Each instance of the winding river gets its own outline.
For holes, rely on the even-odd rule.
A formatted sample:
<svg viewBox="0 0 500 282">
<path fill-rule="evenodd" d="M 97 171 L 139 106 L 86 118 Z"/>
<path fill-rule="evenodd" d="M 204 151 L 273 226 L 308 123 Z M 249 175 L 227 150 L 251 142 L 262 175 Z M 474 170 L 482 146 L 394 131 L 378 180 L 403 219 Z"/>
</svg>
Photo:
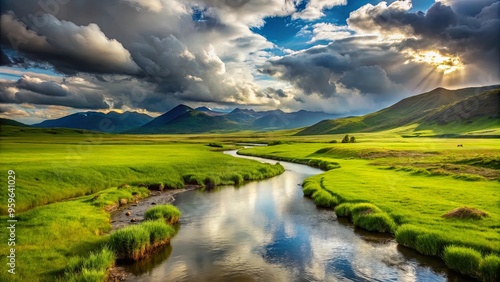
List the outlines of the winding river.
<svg viewBox="0 0 500 282">
<path fill-rule="evenodd" d="M 448 270 L 439 259 L 420 255 L 412 250 L 400 246 L 389 236 L 361 231 L 347 222 L 337 219 L 331 210 L 318 209 L 311 200 L 303 197 L 300 185 L 305 178 L 322 172 L 321 170 L 293 163 L 281 162 L 286 170 L 283 174 L 267 180 L 248 183 L 240 187 L 228 186 L 208 193 L 196 190 L 178 194 L 175 204 L 183 213 L 179 230 L 169 246 L 164 247 L 147 259 L 125 267 L 134 274 L 129 277 L 128 281 L 471 281 Z M 232 156 L 254 159 L 264 162 L 276 163 L 270 160 L 236 155 L 236 151 L 226 151 Z"/>
</svg>

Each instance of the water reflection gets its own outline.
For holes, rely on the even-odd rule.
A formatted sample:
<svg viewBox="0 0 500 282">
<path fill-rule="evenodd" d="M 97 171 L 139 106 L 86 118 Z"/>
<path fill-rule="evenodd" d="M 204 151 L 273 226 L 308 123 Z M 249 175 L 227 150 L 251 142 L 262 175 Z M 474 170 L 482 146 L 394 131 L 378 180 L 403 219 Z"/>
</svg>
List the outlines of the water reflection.
<svg viewBox="0 0 500 282">
<path fill-rule="evenodd" d="M 440 261 L 416 256 L 408 249 L 402 251 L 390 237 L 361 231 L 348 224 L 339 223 L 331 210 L 318 209 L 311 200 L 304 198 L 299 184 L 304 178 L 322 172 L 316 169 L 296 164 L 283 163 L 286 169 L 285 173 L 272 179 L 247 184 L 239 188 L 227 187 L 214 192 L 190 191 L 179 195 L 175 203 L 182 212 L 181 229 L 171 243 L 171 247 L 161 263 L 152 263 L 141 266 L 132 266 L 131 270 L 135 275 L 128 280 L 137 281 L 445 281 L 449 280 L 462 281 L 461 277 L 448 273 Z"/>
</svg>

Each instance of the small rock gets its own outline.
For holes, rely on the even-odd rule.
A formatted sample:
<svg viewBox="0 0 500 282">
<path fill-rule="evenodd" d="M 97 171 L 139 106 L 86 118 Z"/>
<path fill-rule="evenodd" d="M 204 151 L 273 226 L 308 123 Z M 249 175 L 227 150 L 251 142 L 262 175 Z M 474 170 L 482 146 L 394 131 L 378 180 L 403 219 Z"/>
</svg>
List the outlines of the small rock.
<svg viewBox="0 0 500 282">
<path fill-rule="evenodd" d="M 120 205 L 124 205 L 128 203 L 128 200 L 124 198 L 123 198 L 119 200 Z"/>
<path fill-rule="evenodd" d="M 130 210 L 129 212 L 128 210 L 126 213 L 126 216 L 130 216 L 131 214 Z"/>
<path fill-rule="evenodd" d="M 137 218 L 133 218 L 132 217 L 131 222 L 136 222 L 139 220 Z"/>
<path fill-rule="evenodd" d="M 156 205 L 156 202 L 152 202 L 151 205 Z"/>
<path fill-rule="evenodd" d="M 132 206 L 137 206 L 137 204 L 132 204 Z"/>
</svg>

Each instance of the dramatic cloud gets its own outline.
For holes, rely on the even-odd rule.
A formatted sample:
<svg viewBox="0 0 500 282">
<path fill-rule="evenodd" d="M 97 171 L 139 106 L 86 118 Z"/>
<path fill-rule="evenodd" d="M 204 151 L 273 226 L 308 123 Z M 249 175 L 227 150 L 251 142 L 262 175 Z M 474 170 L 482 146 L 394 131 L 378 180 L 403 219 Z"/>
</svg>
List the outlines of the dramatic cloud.
<svg viewBox="0 0 500 282">
<path fill-rule="evenodd" d="M 102 92 L 91 88 L 83 87 L 75 87 L 71 83 L 64 81 L 59 82 L 49 81 L 37 77 L 24 76 L 16 82 L 4 81 L 0 81 L 0 103 L 9 104 L 20 104 L 57 105 L 83 109 L 106 109 L 110 107 L 105 101 L 105 97 Z"/>
<path fill-rule="evenodd" d="M 2 42 L 11 44 L 14 49 L 29 52 L 35 58 L 51 62 L 62 71 L 69 72 L 79 69 L 83 71 L 96 72 L 123 73 L 135 73 L 139 70 L 136 64 L 132 60 L 129 52 L 117 41 L 113 39 L 109 39 L 105 36 L 97 25 L 92 23 L 87 26 L 78 26 L 71 22 L 65 21 L 60 21 L 52 15 L 46 14 L 39 16 L 38 20 L 45 24 L 36 26 L 29 26 L 30 30 L 20 21 L 16 19 L 14 15 L 5 14 L 1 16 L 2 30 Z"/>
<path fill-rule="evenodd" d="M 365 5 L 351 12 L 348 18 L 327 18 L 330 12 L 342 5 L 350 6 L 347 0 L 115 0 L 90 2 L 85 0 L 57 1 L 2 1 L 1 30 L 1 60 L 0 77 L 13 80 L 0 80 L 0 103 L 10 106 L 23 105 L 70 107 L 80 109 L 138 109 L 151 112 L 165 112 L 180 103 L 218 107 L 242 107 L 322 110 L 338 113 L 359 113 L 375 110 L 408 95 L 440 86 L 455 87 L 499 83 L 500 4 L 498 0 L 444 0 L 436 2 L 425 12 L 415 12 L 409 0 Z M 282 29 L 291 26 L 300 30 L 295 38 L 280 40 Z M 264 23 L 274 21 L 281 16 L 286 26 L 272 27 Z"/>
<path fill-rule="evenodd" d="M 411 49 L 415 51 L 424 50 L 438 50 L 445 54 L 458 56 L 466 64 L 486 64 L 488 69 L 495 71 L 494 75 L 498 75 L 498 63 L 500 59 L 500 19 L 499 15 L 500 5 L 499 1 L 448 1 L 451 7 L 445 3 L 437 2 L 428 9 L 426 13 L 408 11 L 411 7 L 411 1 L 397 1 L 388 6 L 384 1 L 375 6 L 369 4 L 352 13 L 347 21 L 350 27 L 360 32 L 367 33 L 379 33 L 385 35 L 403 35 L 405 39 L 398 47 L 402 49 Z"/>
</svg>

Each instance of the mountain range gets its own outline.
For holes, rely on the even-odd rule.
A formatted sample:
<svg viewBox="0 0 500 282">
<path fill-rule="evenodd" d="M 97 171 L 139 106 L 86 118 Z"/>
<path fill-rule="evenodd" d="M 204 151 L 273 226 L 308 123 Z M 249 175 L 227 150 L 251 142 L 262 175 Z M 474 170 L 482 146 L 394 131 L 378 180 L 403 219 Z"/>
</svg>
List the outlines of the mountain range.
<svg viewBox="0 0 500 282">
<path fill-rule="evenodd" d="M 56 119 L 46 120 L 40 123 L 31 125 L 34 127 L 45 128 L 64 128 L 81 129 L 104 132 L 111 133 L 120 133 L 135 128 L 139 127 L 151 121 L 153 118 L 145 114 L 134 112 L 128 112 L 120 113 L 112 111 L 107 113 L 90 111 L 86 112 L 82 112 L 73 114 Z"/>
<path fill-rule="evenodd" d="M 299 128 L 296 135 L 304 135 L 337 134 L 363 132 L 373 132 L 411 126 L 413 131 L 428 130 L 459 133 L 490 128 L 500 128 L 500 85 L 475 87 L 452 90 L 437 88 L 428 92 L 406 98 L 391 106 L 363 116 L 341 117 L 320 112 L 302 111 L 287 113 L 280 110 L 262 111 L 255 111 L 251 109 L 235 109 L 230 112 L 212 110 L 206 107 L 192 108 L 182 104 L 155 118 L 142 113 L 132 112 L 116 113 L 84 112 L 72 114 L 58 119 L 48 120 L 31 126 L 7 119 L 0 119 L 0 126 L 4 127 L 29 128 L 66 128 L 82 130 L 90 130 L 111 133 L 146 134 L 175 134 L 186 133 L 231 132 L 247 130 L 254 130 L 258 131 Z"/>
<path fill-rule="evenodd" d="M 140 127 L 127 131 L 126 133 L 142 134 L 171 133 L 191 133 L 214 132 L 226 132 L 246 130 L 271 130 L 296 128 L 311 125 L 321 120 L 334 118 L 336 116 L 320 112 L 302 111 L 287 113 L 280 110 L 264 111 L 259 112 L 249 109 L 241 109 L 237 108 L 228 113 L 216 112 L 205 107 L 194 109 L 188 106 L 181 104 L 169 111 L 147 123 Z"/>
</svg>

